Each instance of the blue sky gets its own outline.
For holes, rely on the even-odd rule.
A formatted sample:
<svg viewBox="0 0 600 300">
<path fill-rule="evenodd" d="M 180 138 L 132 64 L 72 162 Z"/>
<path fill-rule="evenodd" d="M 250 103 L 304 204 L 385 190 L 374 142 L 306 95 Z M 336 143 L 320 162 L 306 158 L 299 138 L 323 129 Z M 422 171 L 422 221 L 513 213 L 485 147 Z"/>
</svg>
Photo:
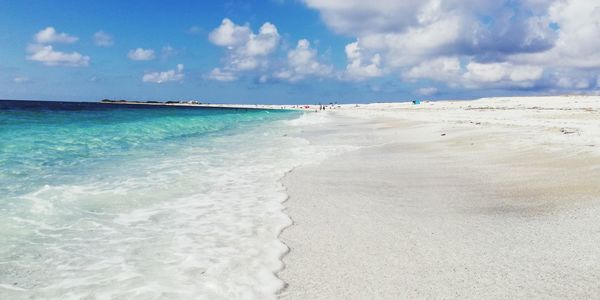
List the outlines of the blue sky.
<svg viewBox="0 0 600 300">
<path fill-rule="evenodd" d="M 600 52 L 600 27 L 596 21 L 600 15 L 600 1 L 550 0 L 497 1 L 419 0 L 366 2 L 357 0 L 173 1 L 66 1 L 0 0 L 0 98 L 93 101 L 105 98 L 120 98 L 140 100 L 166 100 L 197 99 L 211 102 L 264 103 L 290 103 L 400 101 L 416 98 L 445 99 L 506 95 L 526 95 L 572 93 L 597 93 L 599 88 Z"/>
</svg>

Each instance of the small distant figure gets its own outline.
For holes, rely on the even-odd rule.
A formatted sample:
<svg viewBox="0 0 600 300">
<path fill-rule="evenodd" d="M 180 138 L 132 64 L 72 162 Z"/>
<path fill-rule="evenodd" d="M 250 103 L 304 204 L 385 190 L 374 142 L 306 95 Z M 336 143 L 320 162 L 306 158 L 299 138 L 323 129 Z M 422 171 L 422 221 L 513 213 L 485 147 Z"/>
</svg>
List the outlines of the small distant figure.
<svg viewBox="0 0 600 300">
<path fill-rule="evenodd" d="M 414 100 L 412 101 L 413 105 L 417 105 L 421 103 L 420 100 Z"/>
</svg>

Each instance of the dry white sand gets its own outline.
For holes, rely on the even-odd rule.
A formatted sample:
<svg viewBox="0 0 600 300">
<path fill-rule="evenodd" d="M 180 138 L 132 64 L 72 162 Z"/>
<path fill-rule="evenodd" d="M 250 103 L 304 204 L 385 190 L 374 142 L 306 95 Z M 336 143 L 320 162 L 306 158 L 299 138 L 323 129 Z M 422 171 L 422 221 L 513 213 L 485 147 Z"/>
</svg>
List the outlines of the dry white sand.
<svg viewBox="0 0 600 300">
<path fill-rule="evenodd" d="M 290 248 L 290 253 L 284 257 L 285 269 L 278 275 L 289 285 L 279 296 L 288 299 L 421 299 L 474 298 L 478 299 L 549 298 L 600 298 L 600 97 L 573 97 L 484 99 L 477 101 L 423 103 L 416 106 L 405 104 L 376 104 L 358 107 L 346 106 L 341 110 L 318 114 L 324 122 L 305 126 L 304 134 L 313 144 L 327 146 L 351 145 L 363 148 L 328 159 L 320 164 L 297 168 L 283 179 L 290 197 L 285 204 L 294 224 L 282 233 L 281 238 Z"/>
</svg>

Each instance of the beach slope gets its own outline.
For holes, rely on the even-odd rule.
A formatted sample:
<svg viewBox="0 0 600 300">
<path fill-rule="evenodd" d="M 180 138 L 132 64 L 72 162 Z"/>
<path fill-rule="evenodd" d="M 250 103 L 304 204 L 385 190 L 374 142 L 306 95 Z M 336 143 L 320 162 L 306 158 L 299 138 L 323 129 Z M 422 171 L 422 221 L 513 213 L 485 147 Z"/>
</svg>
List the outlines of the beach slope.
<svg viewBox="0 0 600 300">
<path fill-rule="evenodd" d="M 492 98 L 475 101 L 423 103 L 420 107 L 403 104 L 379 104 L 347 108 L 327 113 L 327 122 L 306 127 L 304 135 L 315 145 L 352 145 L 359 148 L 328 159 L 321 163 L 297 168 L 282 180 L 290 197 L 285 205 L 294 224 L 282 233 L 281 238 L 291 249 L 284 258 L 285 268 L 279 275 L 289 286 L 279 295 L 285 299 L 460 298 L 592 298 L 600 295 L 600 187 L 597 180 L 600 176 L 600 129 L 599 118 L 600 99 L 595 97 Z"/>
</svg>

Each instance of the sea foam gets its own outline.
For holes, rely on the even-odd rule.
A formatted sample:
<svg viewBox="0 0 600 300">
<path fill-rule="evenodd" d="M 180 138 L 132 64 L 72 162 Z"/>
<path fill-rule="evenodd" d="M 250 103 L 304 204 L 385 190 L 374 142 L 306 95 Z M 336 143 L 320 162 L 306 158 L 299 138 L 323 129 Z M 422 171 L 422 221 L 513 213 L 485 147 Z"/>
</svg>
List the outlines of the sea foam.
<svg viewBox="0 0 600 300">
<path fill-rule="evenodd" d="M 99 153 L 92 151 L 75 159 L 59 161 L 49 157 L 56 168 L 24 161 L 33 170 L 40 167 L 39 173 L 31 171 L 28 180 L 5 178 L 4 182 L 15 187 L 0 201 L 0 299 L 45 298 L 78 299 L 89 297 L 103 299 L 121 298 L 132 299 L 271 299 L 285 284 L 274 274 L 283 267 L 280 259 L 288 248 L 277 239 L 280 231 L 292 222 L 282 211 L 286 193 L 279 180 L 290 169 L 303 163 L 319 161 L 333 149 L 316 149 L 305 140 L 295 137 L 301 126 L 275 118 L 244 125 L 228 124 L 207 133 L 194 132 L 195 125 L 172 125 L 186 120 L 167 114 L 161 117 L 164 127 L 155 124 L 150 128 L 161 128 L 159 141 L 122 124 L 107 124 L 132 131 L 130 136 L 122 132 L 114 138 L 127 145 L 121 149 L 104 141 L 96 141 L 98 148 L 108 147 L 107 152 Z M 134 123 L 146 134 L 153 134 L 143 122 L 157 123 L 156 116 L 145 116 L 143 120 L 136 118 Z M 52 150 L 82 147 L 48 141 Z M 95 133 L 82 140 L 106 139 L 100 129 L 94 127 Z M 76 126 L 79 135 L 86 134 L 86 130 Z M 188 131 L 184 137 L 177 130 Z"/>
</svg>

